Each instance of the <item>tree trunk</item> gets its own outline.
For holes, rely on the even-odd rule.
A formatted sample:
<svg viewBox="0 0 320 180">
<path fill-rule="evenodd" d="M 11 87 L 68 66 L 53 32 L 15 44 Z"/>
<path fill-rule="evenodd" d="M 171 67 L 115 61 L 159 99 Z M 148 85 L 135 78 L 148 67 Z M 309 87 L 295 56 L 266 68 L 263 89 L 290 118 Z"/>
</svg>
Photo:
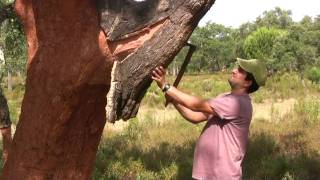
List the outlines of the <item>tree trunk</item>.
<svg viewBox="0 0 320 180">
<path fill-rule="evenodd" d="M 106 39 L 99 25 L 98 13 L 94 1 L 84 0 L 70 0 L 66 1 L 60 0 L 34 1 L 28 0 L 17 0 L 15 6 L 24 26 L 28 42 L 28 65 L 25 94 L 22 104 L 20 119 L 13 139 L 12 148 L 4 168 L 2 178 L 11 180 L 20 179 L 89 179 L 98 145 L 105 122 L 105 116 L 106 94 L 109 86 L 112 63 L 112 58 L 106 47 Z"/>
<path fill-rule="evenodd" d="M 99 0 L 98 6 L 100 14 L 99 18 L 96 1 L 86 0 L 49 0 L 43 1 L 17 0 L 15 8 L 23 23 L 28 41 L 28 65 L 25 96 L 23 100 L 20 118 L 13 141 L 12 148 L 3 172 L 2 179 L 89 179 L 92 171 L 94 159 L 105 122 L 105 106 L 107 105 L 110 121 L 122 118 L 127 119 L 136 115 L 140 102 L 151 82 L 150 73 L 153 68 L 160 64 L 168 65 L 183 46 L 201 18 L 213 3 L 213 0 L 170 0 L 142 1 L 139 5 L 137 1 L 125 0 Z M 110 86 L 108 100 L 106 96 Z M 136 3 L 131 6 L 124 6 L 129 4 Z"/>
</svg>

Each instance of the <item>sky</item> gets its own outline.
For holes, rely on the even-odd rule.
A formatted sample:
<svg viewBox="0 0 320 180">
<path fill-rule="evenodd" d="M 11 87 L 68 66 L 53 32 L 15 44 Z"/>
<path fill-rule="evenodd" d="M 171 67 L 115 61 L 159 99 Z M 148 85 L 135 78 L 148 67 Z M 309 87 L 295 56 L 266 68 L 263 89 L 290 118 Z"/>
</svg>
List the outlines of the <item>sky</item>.
<svg viewBox="0 0 320 180">
<path fill-rule="evenodd" d="M 299 21 L 306 15 L 313 17 L 320 14 L 320 0 L 216 0 L 214 4 L 204 17 L 202 19 L 199 24 L 201 26 L 206 24 L 206 22 L 210 21 L 218 24 L 222 24 L 226 26 L 230 26 L 236 28 L 240 26 L 240 25 L 249 21 L 251 22 L 255 20 L 258 16 L 263 14 L 263 12 L 267 10 L 271 10 L 278 6 L 282 9 L 292 11 L 292 17 L 294 21 Z"/>
</svg>

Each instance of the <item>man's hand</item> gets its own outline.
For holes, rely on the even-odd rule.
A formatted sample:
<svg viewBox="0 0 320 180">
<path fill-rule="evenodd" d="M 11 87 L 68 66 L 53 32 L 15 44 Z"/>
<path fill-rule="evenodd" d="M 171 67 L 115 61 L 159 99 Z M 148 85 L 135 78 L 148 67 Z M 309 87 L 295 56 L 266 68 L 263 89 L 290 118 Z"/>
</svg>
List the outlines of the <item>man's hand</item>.
<svg viewBox="0 0 320 180">
<path fill-rule="evenodd" d="M 166 82 L 165 78 L 166 72 L 166 70 L 161 66 L 157 67 L 152 71 L 152 79 L 156 81 L 156 82 L 159 87 L 159 88 L 163 89 L 164 86 Z"/>
<path fill-rule="evenodd" d="M 214 112 L 213 108 L 209 105 L 208 101 L 202 99 L 185 93 L 179 90 L 173 86 L 171 86 L 169 92 L 168 90 L 165 94 L 166 98 L 170 101 L 175 105 L 179 104 L 190 110 L 194 112 L 201 112 L 203 116 L 202 115 L 200 119 L 202 120 L 206 114 L 210 114 L 214 113 Z M 166 74 L 165 69 L 161 66 L 155 68 L 152 72 L 152 79 L 156 81 L 159 87 L 159 88 L 163 89 L 164 85 L 166 84 L 165 75 Z M 193 119 L 195 118 L 191 118 L 189 119 Z"/>
</svg>

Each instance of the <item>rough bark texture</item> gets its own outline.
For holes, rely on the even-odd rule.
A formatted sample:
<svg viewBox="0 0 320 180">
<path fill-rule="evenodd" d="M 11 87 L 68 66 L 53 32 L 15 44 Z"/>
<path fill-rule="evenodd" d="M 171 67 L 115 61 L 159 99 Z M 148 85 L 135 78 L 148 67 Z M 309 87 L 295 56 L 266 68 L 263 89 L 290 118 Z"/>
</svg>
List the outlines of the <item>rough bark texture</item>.
<svg viewBox="0 0 320 180">
<path fill-rule="evenodd" d="M 142 16 L 147 16 L 143 21 L 138 21 L 142 15 L 134 15 L 142 10 L 131 8 L 137 6 L 121 6 L 121 3 L 137 3 L 132 0 L 106 1 L 78 0 L 48 0 L 44 1 L 30 0 L 17 0 L 15 6 L 17 12 L 23 22 L 28 42 L 28 65 L 25 95 L 23 101 L 21 115 L 13 141 L 12 148 L 1 179 L 89 179 L 98 145 L 106 119 L 105 114 L 105 107 L 107 103 L 111 111 L 110 121 L 121 118 L 127 119 L 136 115 L 141 100 L 151 82 L 150 75 L 151 70 L 159 64 L 168 65 L 183 46 L 200 19 L 213 3 L 213 0 L 146 0 L 145 7 L 152 9 Z M 130 24 L 123 23 L 124 19 L 131 16 Z M 97 3 L 100 10 L 101 27 L 97 7 Z M 120 5 L 110 8 L 113 2 Z M 106 95 L 111 85 L 111 89 L 107 100 Z"/>
<path fill-rule="evenodd" d="M 107 120 L 113 122 L 119 119 L 128 119 L 136 116 L 141 101 L 147 89 L 151 83 L 150 74 L 151 70 L 160 64 L 166 66 L 172 61 L 175 56 L 184 45 L 201 18 L 213 4 L 214 0 L 154 0 L 144 1 L 143 6 L 139 6 L 138 2 L 127 0 L 118 1 L 116 4 L 112 4 L 112 0 L 102 0 L 104 5 L 100 7 L 100 15 L 102 20 L 101 24 L 106 35 L 113 41 L 123 41 L 123 39 L 134 39 L 137 35 L 137 30 L 140 34 L 147 30 L 151 35 L 144 39 L 143 43 L 139 44 L 128 54 L 120 56 L 114 64 L 112 75 L 111 89 L 108 94 L 108 103 L 106 108 L 107 114 Z M 144 10 L 143 7 L 149 7 Z M 152 32 L 156 28 L 158 29 Z"/>
</svg>

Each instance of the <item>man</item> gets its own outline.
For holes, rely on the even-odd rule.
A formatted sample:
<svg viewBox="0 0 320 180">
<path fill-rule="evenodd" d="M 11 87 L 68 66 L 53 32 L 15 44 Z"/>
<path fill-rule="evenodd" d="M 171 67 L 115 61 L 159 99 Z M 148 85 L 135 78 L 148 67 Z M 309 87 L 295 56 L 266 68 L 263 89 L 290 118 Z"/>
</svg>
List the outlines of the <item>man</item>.
<svg viewBox="0 0 320 180">
<path fill-rule="evenodd" d="M 158 85 L 163 91 L 168 99 L 185 119 L 193 123 L 197 123 L 207 121 L 207 122 L 197 142 L 194 154 L 193 170 L 192 175 L 193 179 L 210 180 L 226 180 L 241 179 L 242 175 L 241 165 L 246 151 L 246 146 L 248 139 L 248 135 L 249 127 L 252 116 L 252 106 L 249 94 L 254 92 L 264 85 L 266 80 L 266 68 L 264 62 L 257 60 L 246 60 L 238 58 L 237 61 L 238 67 L 232 70 L 231 76 L 228 81 L 231 87 L 231 92 L 220 95 L 213 99 L 207 100 L 203 100 L 199 98 L 182 92 L 168 83 L 165 78 L 165 69 L 161 66 L 154 69 L 152 73 L 152 79 L 156 81 Z"/>
</svg>

